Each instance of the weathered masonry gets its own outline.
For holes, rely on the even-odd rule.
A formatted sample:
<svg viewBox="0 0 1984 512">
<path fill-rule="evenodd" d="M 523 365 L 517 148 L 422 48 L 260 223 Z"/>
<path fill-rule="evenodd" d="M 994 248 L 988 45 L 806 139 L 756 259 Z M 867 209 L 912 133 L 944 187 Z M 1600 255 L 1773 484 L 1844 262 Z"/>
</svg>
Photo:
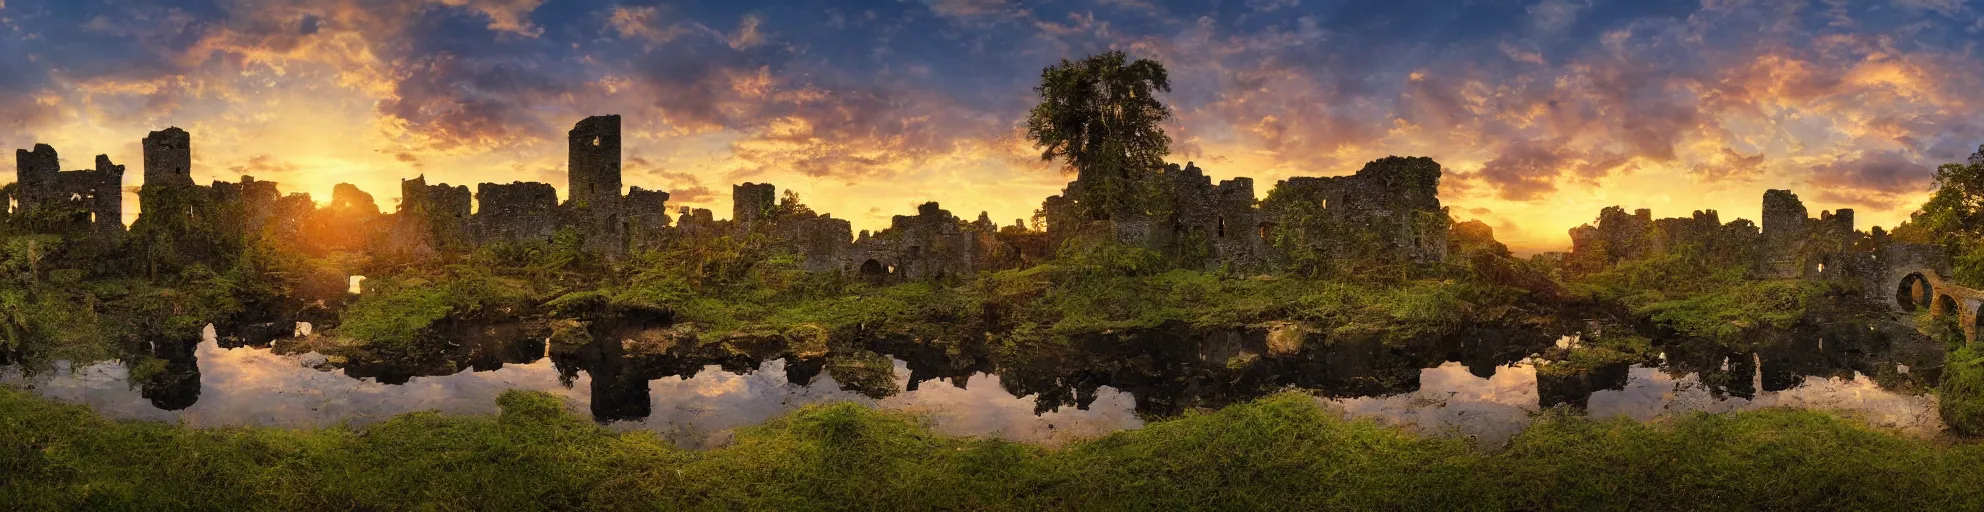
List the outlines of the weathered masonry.
<svg viewBox="0 0 1984 512">
<path fill-rule="evenodd" d="M 336 185 L 330 205 L 317 209 L 306 194 L 283 194 L 276 183 L 243 175 L 238 181 L 196 185 L 192 178 L 193 135 L 176 127 L 153 132 L 143 139 L 144 175 L 139 222 L 173 231 L 222 221 L 241 234 L 308 235 L 318 250 L 373 251 L 388 257 L 421 259 L 497 244 L 548 244 L 570 232 L 587 251 L 613 259 L 633 251 L 664 248 L 679 241 L 754 233 L 788 249 L 808 271 L 845 273 L 876 282 L 942 278 L 1032 265 L 1049 259 L 1060 242 L 1086 236 L 1149 248 L 1204 267 L 1271 268 L 1286 264 L 1291 250 L 1340 257 L 1380 257 L 1417 261 L 1444 259 L 1447 217 L 1436 196 L 1441 166 L 1426 158 L 1385 158 L 1349 176 L 1291 178 L 1276 184 L 1265 200 L 1257 200 L 1254 180 L 1243 177 L 1215 181 L 1196 165 L 1170 165 L 1149 175 L 1154 203 L 1100 217 L 1082 211 L 1086 188 L 1079 178 L 1042 205 L 1043 217 L 1030 227 L 1023 219 L 1001 227 L 983 213 L 969 220 L 930 202 L 892 220 L 886 229 L 856 232 L 849 221 L 781 202 L 776 186 L 766 183 L 735 184 L 730 219 L 718 220 L 709 209 L 670 209 L 668 192 L 623 186 L 621 117 L 610 115 L 584 118 L 568 131 L 568 177 L 563 201 L 554 185 L 534 182 L 482 183 L 473 186 L 429 182 L 425 176 L 402 180 L 398 207 L 382 213 L 371 195 L 348 184 Z M 120 192 L 122 168 L 99 156 L 96 170 L 60 172 L 54 149 L 44 145 L 17 153 L 16 216 L 63 205 L 66 222 L 85 224 L 109 237 L 122 231 Z"/>
</svg>

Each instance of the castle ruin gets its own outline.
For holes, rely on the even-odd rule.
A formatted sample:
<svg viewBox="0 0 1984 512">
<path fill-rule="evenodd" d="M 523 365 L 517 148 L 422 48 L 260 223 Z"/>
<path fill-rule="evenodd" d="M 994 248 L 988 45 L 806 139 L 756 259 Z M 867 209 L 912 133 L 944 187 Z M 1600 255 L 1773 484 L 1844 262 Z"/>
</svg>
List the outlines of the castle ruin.
<svg viewBox="0 0 1984 512">
<path fill-rule="evenodd" d="M 145 165 L 139 222 L 172 233 L 207 224 L 248 236 L 308 236 L 319 245 L 418 259 L 500 243 L 542 245 L 568 229 L 581 237 L 583 250 L 609 258 L 691 240 L 759 232 L 795 255 L 808 272 L 841 272 L 876 282 L 937 279 L 1032 265 L 1049 260 L 1059 243 L 1089 234 L 1179 257 L 1195 266 L 1270 269 L 1289 263 L 1295 250 L 1339 256 L 1378 256 L 1413 261 L 1437 261 L 1445 257 L 1447 217 L 1435 194 L 1441 167 L 1426 158 L 1382 158 L 1350 176 L 1290 178 L 1276 184 L 1265 200 L 1256 200 L 1254 180 L 1242 177 L 1215 182 L 1194 164 L 1171 165 L 1152 174 L 1149 185 L 1156 200 L 1146 208 L 1096 219 L 1077 212 L 1085 194 L 1079 180 L 1042 204 L 1044 225 L 1027 226 L 1023 219 L 1002 227 L 982 213 L 969 221 L 933 203 L 921 204 L 913 214 L 895 216 L 885 230 L 856 232 L 849 221 L 779 202 L 778 189 L 767 182 L 734 185 L 731 219 L 717 220 L 710 210 L 682 208 L 671 214 L 668 192 L 623 186 L 621 118 L 610 115 L 584 118 L 568 132 L 568 189 L 562 204 L 553 185 L 533 182 L 479 183 L 472 195 L 468 186 L 430 183 L 422 176 L 403 180 L 396 211 L 383 213 L 370 195 L 348 184 L 338 184 L 328 207 L 317 209 L 306 194 L 282 194 L 276 183 L 244 176 L 238 181 L 196 186 L 191 177 L 192 136 L 178 127 L 152 132 L 143 141 Z M 18 153 L 20 214 L 65 197 L 97 218 L 98 230 L 121 229 L 118 189 L 123 169 L 100 157 L 98 170 L 58 173 L 54 150 L 44 145 Z"/>
</svg>

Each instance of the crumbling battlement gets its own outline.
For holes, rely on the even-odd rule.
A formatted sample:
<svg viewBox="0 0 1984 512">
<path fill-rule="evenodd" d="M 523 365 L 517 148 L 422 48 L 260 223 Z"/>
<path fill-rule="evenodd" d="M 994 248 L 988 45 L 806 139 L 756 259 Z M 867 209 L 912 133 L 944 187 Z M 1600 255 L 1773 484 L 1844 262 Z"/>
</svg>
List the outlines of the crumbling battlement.
<svg viewBox="0 0 1984 512">
<path fill-rule="evenodd" d="M 329 209 L 356 215 L 377 215 L 381 213 L 373 196 L 363 191 L 350 183 L 340 183 L 334 186 L 332 198 Z"/>
<path fill-rule="evenodd" d="M 1767 275 L 1773 277 L 1796 277 L 1799 273 L 1798 258 L 1809 235 L 1809 220 L 1806 208 L 1796 195 L 1788 190 L 1771 189 L 1766 191 L 1763 197 L 1762 221 L 1764 270 Z"/>
<path fill-rule="evenodd" d="M 305 244 L 304 248 L 318 254 L 338 251 L 362 253 L 372 249 L 388 228 L 388 221 L 380 210 L 373 196 L 348 183 L 338 183 L 333 189 L 330 203 L 322 209 L 297 205 L 309 220 L 303 229 L 302 236 L 316 243 Z"/>
<path fill-rule="evenodd" d="M 787 243 L 802 257 L 802 267 L 811 272 L 836 272 L 845 270 L 852 250 L 853 231 L 851 223 L 846 220 L 833 218 L 829 215 L 780 220 L 778 236 Z"/>
<path fill-rule="evenodd" d="M 871 235 L 865 232 L 854 244 L 851 261 L 855 269 L 865 275 L 877 267 L 889 269 L 888 278 L 908 280 L 966 275 L 978 270 L 974 263 L 976 237 L 967 231 L 962 221 L 934 201 L 920 205 L 916 216 L 894 215 L 890 228 Z"/>
<path fill-rule="evenodd" d="M 1425 261 L 1444 259 L 1448 222 L 1436 195 L 1441 168 L 1430 159 L 1393 157 L 1374 161 L 1352 176 L 1290 179 L 1277 184 L 1267 201 L 1256 201 L 1254 180 L 1245 177 L 1215 181 L 1194 164 L 1170 165 L 1151 174 L 1152 181 L 1137 184 L 1155 197 L 1150 204 L 1120 205 L 1110 212 L 1084 211 L 1081 179 L 1042 204 L 1045 232 L 1027 229 L 1023 220 L 1003 229 L 983 213 L 970 223 L 930 202 L 913 214 L 896 216 L 887 230 L 855 236 L 850 222 L 780 203 L 772 184 L 748 183 L 734 185 L 732 219 L 718 221 L 708 209 L 681 209 L 679 220 L 670 218 L 667 192 L 634 187 L 622 195 L 620 117 L 610 115 L 585 118 L 568 131 L 568 193 L 562 205 L 552 185 L 541 183 L 480 184 L 473 195 L 463 186 L 429 185 L 424 176 L 403 181 L 398 211 L 382 215 L 371 196 L 346 183 L 334 188 L 331 206 L 317 210 L 302 193 L 282 197 L 275 184 L 244 176 L 239 183 L 217 182 L 206 188 L 191 185 L 191 135 L 177 127 L 153 132 L 145 138 L 146 205 L 182 196 L 170 193 L 152 197 L 155 190 L 189 187 L 184 226 L 239 217 L 243 234 L 268 233 L 271 219 L 308 218 L 308 236 L 335 250 L 381 249 L 399 254 L 464 250 L 495 241 L 549 241 L 561 228 L 578 231 L 588 252 L 616 258 L 632 247 L 651 249 L 690 238 L 727 236 L 760 229 L 801 256 L 807 270 L 866 272 L 879 266 L 887 279 L 937 278 L 1028 265 L 1049 259 L 1062 240 L 1085 232 L 1157 250 L 1194 265 L 1269 269 L 1287 260 L 1290 251 Z M 23 179 L 14 195 L 38 200 L 70 187 L 51 180 L 57 160 L 46 146 L 19 155 Z M 62 181 L 122 174 L 105 159 L 98 168 Z M 96 210 L 117 218 L 111 202 Z"/>
<path fill-rule="evenodd" d="M 624 206 L 626 217 L 626 231 L 630 244 L 634 247 L 651 249 L 658 247 L 667 239 L 666 232 L 672 222 L 667 210 L 667 202 L 670 197 L 669 193 L 657 190 L 648 190 L 635 186 L 630 189 L 624 200 Z"/>
<path fill-rule="evenodd" d="M 37 206 L 55 201 L 58 195 L 56 191 L 56 176 L 60 171 L 59 158 L 54 148 L 45 144 L 36 144 L 32 151 L 24 149 L 17 150 L 16 198 L 20 203 L 19 210 L 23 212 L 30 211 Z"/>
<path fill-rule="evenodd" d="M 479 207 L 473 218 L 474 239 L 479 243 L 509 242 L 514 243 L 549 242 L 557 231 L 557 202 L 556 191 L 550 184 L 531 182 L 514 182 L 509 184 L 483 183 L 478 185 L 475 198 Z"/>
<path fill-rule="evenodd" d="M 106 155 L 97 155 L 93 170 L 60 171 L 60 161 L 55 149 L 45 144 L 37 144 L 33 150 L 17 150 L 17 183 L 13 199 L 18 202 L 17 214 L 27 215 L 39 211 L 46 215 L 40 219 L 54 224 L 40 227 L 62 231 L 90 231 L 100 240 L 115 241 L 125 230 L 122 221 L 122 182 L 125 166 L 113 164 Z"/>
<path fill-rule="evenodd" d="M 261 233 L 275 216 L 276 202 L 281 199 L 278 183 L 269 181 L 259 181 L 255 177 L 243 175 L 237 183 L 214 181 L 207 190 L 208 196 L 199 217 L 222 222 L 238 222 L 240 233 Z"/>
<path fill-rule="evenodd" d="M 446 184 L 428 185 L 423 175 L 410 180 L 402 180 L 402 196 L 392 237 L 395 248 L 412 255 L 424 255 L 439 251 L 464 249 L 469 247 L 470 236 L 469 226 L 472 196 L 466 186 L 450 186 Z"/>
<path fill-rule="evenodd" d="M 1239 264 L 1244 267 L 1259 264 L 1259 257 L 1266 247 L 1263 239 L 1251 233 L 1259 222 L 1259 213 L 1255 210 L 1254 181 L 1244 177 L 1222 181 L 1215 185 L 1194 163 L 1189 162 L 1182 169 L 1173 165 L 1165 175 L 1169 177 L 1177 216 L 1171 238 L 1179 245 L 1204 246 L 1210 249 L 1208 266 L 1222 262 Z"/>
<path fill-rule="evenodd" d="M 745 225 L 760 221 L 773 215 L 777 208 L 775 187 L 771 184 L 759 184 L 747 182 L 733 186 L 733 221 Z"/>
<path fill-rule="evenodd" d="M 1860 280 L 1872 283 L 1880 281 L 1883 269 L 1895 265 L 1880 256 L 1889 244 L 1883 231 L 1876 226 L 1871 235 L 1855 231 L 1853 209 L 1822 211 L 1817 219 L 1806 217 L 1808 208 L 1789 190 L 1768 190 L 1762 197 L 1763 226 L 1741 218 L 1722 225 L 1715 210 L 1695 211 L 1691 217 L 1651 220 L 1651 213 L 1643 208 L 1628 216 L 1619 206 L 1603 209 L 1597 225 L 1582 225 L 1570 231 L 1574 246 L 1565 263 L 1575 271 L 1595 271 L 1620 260 L 1642 258 L 1684 246 L 1713 255 L 1719 260 L 1751 260 L 1759 277 Z"/>
<path fill-rule="evenodd" d="M 1310 248 L 1329 255 L 1399 259 L 1421 262 L 1442 261 L 1446 256 L 1449 219 L 1437 196 L 1442 167 L 1428 157 L 1388 157 L 1370 162 L 1352 176 L 1290 178 L 1279 183 L 1263 203 L 1255 231 L 1265 242 L 1283 244 L 1294 243 L 1309 244 Z M 1292 228 L 1294 237 L 1279 237 L 1277 230 Z M 1375 246 L 1352 246 L 1369 238 L 1375 238 Z"/>
<path fill-rule="evenodd" d="M 713 212 L 708 209 L 682 207 L 680 211 L 679 220 L 676 230 L 681 237 L 707 237 L 722 232 L 723 228 L 719 222 L 714 219 Z"/>
<path fill-rule="evenodd" d="M 151 132 L 142 142 L 144 183 L 143 187 L 147 190 L 159 187 L 191 187 L 195 185 L 191 177 L 191 146 L 189 133 L 177 127 L 171 127 L 164 130 Z"/>
</svg>

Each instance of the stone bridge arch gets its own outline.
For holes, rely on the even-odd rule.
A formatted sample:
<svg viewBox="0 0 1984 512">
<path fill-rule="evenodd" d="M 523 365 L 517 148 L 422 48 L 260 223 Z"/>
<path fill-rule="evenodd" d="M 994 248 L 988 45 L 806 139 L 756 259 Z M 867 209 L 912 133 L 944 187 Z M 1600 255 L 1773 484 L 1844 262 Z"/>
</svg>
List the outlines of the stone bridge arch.
<svg viewBox="0 0 1984 512">
<path fill-rule="evenodd" d="M 1905 311 L 1913 311 L 1929 306 L 1934 296 L 1934 288 L 1922 272 L 1912 272 L 1904 275 L 1899 283 L 1895 288 L 1894 305 Z"/>
<path fill-rule="evenodd" d="M 1966 341 L 1973 343 L 1977 342 L 1984 316 L 1980 314 L 1980 309 L 1984 309 L 1984 291 L 1962 286 L 1943 278 L 1936 270 L 1925 267 L 1904 267 L 1890 271 L 1886 289 L 1894 292 L 1888 297 L 1890 305 L 1900 311 L 1909 312 L 1922 311 L 1925 307 L 1931 315 L 1937 318 L 1954 317 L 1963 331 Z"/>
</svg>

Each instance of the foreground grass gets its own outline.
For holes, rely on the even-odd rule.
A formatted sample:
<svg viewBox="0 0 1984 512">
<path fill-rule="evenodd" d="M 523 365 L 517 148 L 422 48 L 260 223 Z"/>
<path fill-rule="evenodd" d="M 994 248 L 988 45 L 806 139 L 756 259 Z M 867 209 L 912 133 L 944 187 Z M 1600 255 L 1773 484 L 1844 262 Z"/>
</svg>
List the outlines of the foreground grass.
<svg viewBox="0 0 1984 512">
<path fill-rule="evenodd" d="M 1501 453 L 1483 453 L 1458 440 L 1424 438 L 1365 422 L 1343 421 L 1298 393 L 1283 395 L 1055 449 L 1006 442 L 937 436 L 907 417 L 846 403 L 811 407 L 739 434 L 733 446 L 709 451 L 684 451 L 646 433 L 613 434 L 567 412 L 549 395 L 512 391 L 498 399 L 504 411 L 494 418 L 411 414 L 369 427 L 298 430 L 263 428 L 192 429 L 156 423 L 103 420 L 79 406 L 52 403 L 18 391 L 0 389 L 0 508 L 16 510 L 75 509 L 662 509 L 1301 509 L 1978 509 L 1984 497 L 1984 449 L 1904 439 L 1822 413 L 1784 410 L 1696 416 L 1661 426 L 1552 416 L 1539 422 Z"/>
</svg>

